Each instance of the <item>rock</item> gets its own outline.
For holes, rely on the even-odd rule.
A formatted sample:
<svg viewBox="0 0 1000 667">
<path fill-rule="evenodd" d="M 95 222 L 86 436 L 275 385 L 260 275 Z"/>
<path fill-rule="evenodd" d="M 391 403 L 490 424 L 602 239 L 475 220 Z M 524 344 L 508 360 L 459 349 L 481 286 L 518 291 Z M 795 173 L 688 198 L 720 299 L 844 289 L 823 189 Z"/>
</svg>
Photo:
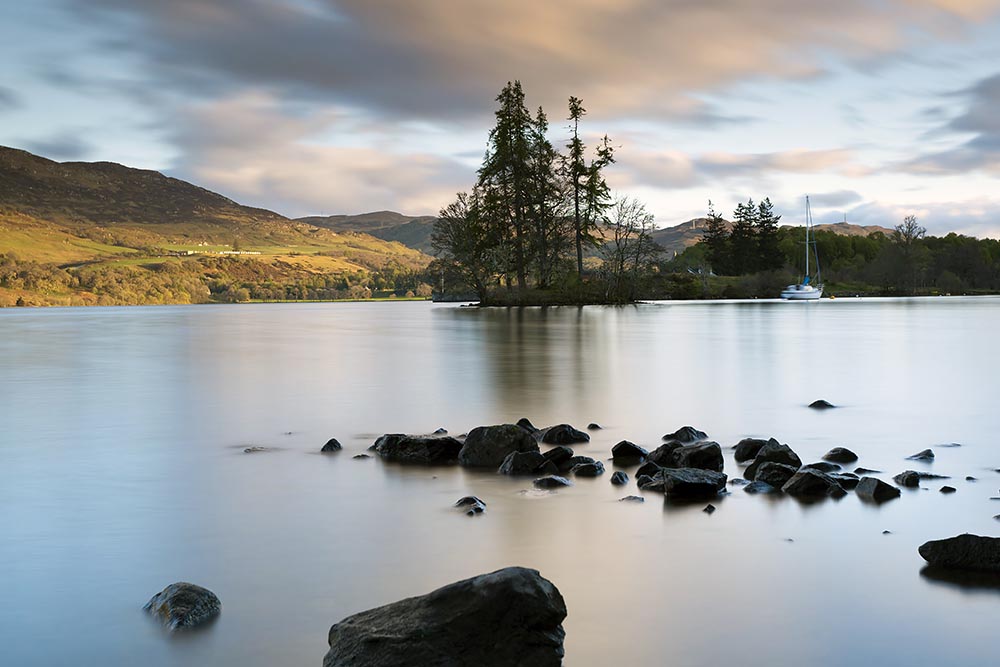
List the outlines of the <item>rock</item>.
<svg viewBox="0 0 1000 667">
<path fill-rule="evenodd" d="M 579 455 L 580 456 L 574 456 L 560 464 L 559 467 L 560 472 L 569 472 L 578 465 L 586 463 L 587 464 L 591 464 L 597 462 L 592 457 Z"/>
<path fill-rule="evenodd" d="M 1000 572 L 1000 538 L 963 534 L 955 537 L 927 542 L 919 547 L 918 552 L 931 565 L 949 568 Z"/>
<path fill-rule="evenodd" d="M 726 485 L 727 476 L 720 472 L 696 468 L 672 468 L 662 470 L 664 494 L 676 498 L 699 498 L 716 496 Z"/>
<path fill-rule="evenodd" d="M 537 441 L 522 428 L 512 424 L 475 427 L 468 435 L 458 454 L 458 460 L 461 465 L 467 467 L 485 467 L 497 469 L 511 452 L 539 452 Z"/>
<path fill-rule="evenodd" d="M 510 567 L 447 585 L 423 596 L 413 597 L 353 615 L 332 626 L 328 638 L 330 648 L 323 661 L 324 667 L 360 667 L 416 665 L 472 665 L 495 667 L 519 664 L 555 667 L 562 665 L 564 632 L 561 624 L 566 616 L 566 606 L 558 589 L 535 570 L 518 567 Z"/>
<path fill-rule="evenodd" d="M 858 475 L 863 475 L 861 476 L 868 475 L 879 474 L 883 471 L 869 469 L 863 467 L 855 468 L 854 473 Z"/>
<path fill-rule="evenodd" d="M 891 531 L 887 530 L 883 530 L 882 533 L 884 535 L 888 535 L 892 534 Z"/>
<path fill-rule="evenodd" d="M 972 476 L 966 476 L 965 479 L 966 481 L 970 481 L 975 482 L 973 481 L 978 481 L 977 478 L 976 478 Z"/>
<path fill-rule="evenodd" d="M 680 442 L 672 441 L 658 447 L 647 455 L 646 461 L 657 465 L 661 467 L 666 467 L 673 466 L 674 462 L 674 452 L 683 446 Z"/>
<path fill-rule="evenodd" d="M 367 454 L 362 453 L 360 454 L 355 455 L 351 458 L 356 459 L 367 459 L 372 458 Z"/>
<path fill-rule="evenodd" d="M 963 445 L 960 443 L 950 442 L 948 443 L 943 443 L 936 445 L 936 446 L 944 448 L 955 448 L 960 447 Z"/>
<path fill-rule="evenodd" d="M 643 461 L 647 457 L 649 453 L 646 449 L 626 440 L 623 440 L 613 446 L 611 451 L 613 460 L 617 463 L 626 464 Z"/>
<path fill-rule="evenodd" d="M 780 463 L 792 466 L 797 469 L 802 466 L 801 460 L 798 456 L 791 448 L 786 445 L 775 442 L 768 442 L 758 453 L 754 460 L 747 468 L 744 473 L 744 477 L 751 480 L 755 479 L 756 470 L 765 462 L 769 462 Z"/>
<path fill-rule="evenodd" d="M 464 511 L 467 515 L 471 516 L 483 513 L 486 508 L 486 503 L 477 497 L 475 496 L 466 496 L 457 501 L 453 506 Z"/>
<path fill-rule="evenodd" d="M 827 461 L 844 464 L 845 463 L 850 463 L 858 460 L 858 456 L 852 451 L 843 447 L 835 447 L 827 452 L 822 458 Z"/>
<path fill-rule="evenodd" d="M 551 461 L 546 461 L 535 471 L 539 474 L 544 475 L 557 475 L 560 471 L 558 466 Z"/>
<path fill-rule="evenodd" d="M 638 477 L 644 475 L 652 477 L 656 475 L 662 468 L 662 466 L 650 461 L 647 461 L 638 467 L 634 474 Z"/>
<path fill-rule="evenodd" d="M 745 486 L 743 490 L 747 493 L 756 494 L 769 494 L 778 493 L 780 489 L 761 481 L 754 481 Z M 781 464 L 772 464 L 776 466 Z"/>
<path fill-rule="evenodd" d="M 930 479 L 950 479 L 950 476 L 937 474 L 921 471 L 915 471 L 918 476 L 921 480 Z"/>
<path fill-rule="evenodd" d="M 568 424 L 561 424 L 545 429 L 542 436 L 542 442 L 549 444 L 564 445 L 568 445 L 586 442 L 590 442 L 590 436 L 586 433 L 578 430 Z"/>
<path fill-rule="evenodd" d="M 588 424 L 587 429 L 590 430 L 602 430 L 602 426 L 599 424 L 593 422 Z"/>
<path fill-rule="evenodd" d="M 533 482 L 534 486 L 545 489 L 550 489 L 562 487 L 572 486 L 572 483 L 567 479 L 563 477 L 555 475 L 549 475 L 536 479 Z"/>
<path fill-rule="evenodd" d="M 809 404 L 808 408 L 809 407 L 813 409 L 826 409 L 835 408 L 836 406 L 829 402 L 823 399 L 818 399 Z"/>
<path fill-rule="evenodd" d="M 884 482 L 874 477 L 863 477 L 858 483 L 855 491 L 857 496 L 861 499 L 868 502 L 881 503 L 899 497 L 901 493 L 899 489 Z"/>
<path fill-rule="evenodd" d="M 619 499 L 619 502 L 628 502 L 641 503 L 645 501 L 643 497 L 635 495 L 631 495 Z"/>
<path fill-rule="evenodd" d="M 198 626 L 216 617 L 221 612 L 221 602 L 213 592 L 200 586 L 184 582 L 177 582 L 169 585 L 150 599 L 143 608 L 172 630 Z"/>
<path fill-rule="evenodd" d="M 926 449 L 917 453 L 906 458 L 908 460 L 933 461 L 935 457 L 934 452 L 930 449 Z"/>
<path fill-rule="evenodd" d="M 529 451 L 525 452 L 515 451 L 511 451 L 501 464 L 498 470 L 499 474 L 514 475 L 519 475 L 532 474 L 536 472 L 547 463 L 551 463 L 538 451 Z"/>
<path fill-rule="evenodd" d="M 683 446 L 675 450 L 673 454 L 673 467 L 682 468 L 696 468 L 721 472 L 724 466 L 724 460 L 721 447 L 718 443 L 711 441 L 706 441 L 690 445 Z"/>
<path fill-rule="evenodd" d="M 773 439 L 767 440 L 756 438 L 743 438 L 734 448 L 734 457 L 737 462 L 743 462 L 750 461 L 756 457 L 761 448 L 772 441 L 778 443 Z"/>
<path fill-rule="evenodd" d="M 852 473 L 843 472 L 841 473 L 828 473 L 828 475 L 838 483 L 843 489 L 850 490 L 856 488 L 860 481 L 860 478 Z"/>
<path fill-rule="evenodd" d="M 708 437 L 706 433 L 690 426 L 684 426 L 670 434 L 664 435 L 662 439 L 666 441 L 675 441 L 683 444 L 687 444 L 706 439 Z"/>
<path fill-rule="evenodd" d="M 802 469 L 808 469 L 817 470 L 821 472 L 830 473 L 841 470 L 841 466 L 834 463 L 826 462 L 825 461 L 805 465 Z"/>
<path fill-rule="evenodd" d="M 636 480 L 637 486 L 640 490 L 645 490 L 659 492 L 665 492 L 665 484 L 662 470 L 651 477 L 646 475 L 638 476 Z"/>
<path fill-rule="evenodd" d="M 327 453 L 334 452 L 342 450 L 342 446 L 340 442 L 335 438 L 331 438 L 325 443 L 321 449 L 321 453 Z"/>
<path fill-rule="evenodd" d="M 713 505 L 712 504 L 708 504 L 702 511 L 708 514 L 711 514 L 715 512 L 717 508 Z"/>
<path fill-rule="evenodd" d="M 534 426 L 527 418 L 520 418 L 516 423 L 516 425 L 529 433 L 533 435 L 539 432 L 539 429 Z"/>
<path fill-rule="evenodd" d="M 912 488 L 918 487 L 920 478 L 919 474 L 914 471 L 908 470 L 894 476 L 893 479 L 896 484 L 903 487 Z"/>
<path fill-rule="evenodd" d="M 380 446 L 385 447 L 392 448 L 400 441 L 410 436 L 406 434 L 398 433 L 393 433 L 391 434 L 385 434 L 376 439 L 374 443 L 367 449 L 370 451 L 377 451 Z"/>
<path fill-rule="evenodd" d="M 243 453 L 251 454 L 252 453 L 258 453 L 270 451 L 270 448 L 262 446 L 251 446 L 243 449 Z"/>
<path fill-rule="evenodd" d="M 729 485 L 738 486 L 745 486 L 751 483 L 750 481 L 742 478 L 731 478 L 728 483 Z"/>
<path fill-rule="evenodd" d="M 572 448 L 565 446 L 558 446 L 543 452 L 543 455 L 546 459 L 558 466 L 572 458 L 576 454 Z"/>
<path fill-rule="evenodd" d="M 446 429 L 442 427 L 437 429 L 433 432 L 433 435 L 447 435 L 448 433 L 447 429 Z"/>
<path fill-rule="evenodd" d="M 840 497 L 846 493 L 840 485 L 827 474 L 814 470 L 805 469 L 797 472 L 782 488 L 783 492 L 794 497 L 801 498 Z"/>
<path fill-rule="evenodd" d="M 780 490 L 798 471 L 795 467 L 779 463 L 767 462 L 763 462 L 758 469 L 754 478 L 755 481 L 765 483 Z"/>
<path fill-rule="evenodd" d="M 610 481 L 612 485 L 623 485 L 627 484 L 629 479 L 627 474 L 621 471 L 617 471 L 612 474 Z"/>
<path fill-rule="evenodd" d="M 942 486 L 939 490 L 940 492 L 944 494 L 949 494 L 954 493 L 957 491 L 954 487 L 945 485 L 947 486 Z"/>
<path fill-rule="evenodd" d="M 576 464 L 571 470 L 573 474 L 579 477 L 595 477 L 605 473 L 605 468 L 602 462 L 598 461 L 597 461 Z"/>
<path fill-rule="evenodd" d="M 439 437 L 413 436 L 405 435 L 399 438 L 397 434 L 388 434 L 375 442 L 375 452 L 386 461 L 415 464 L 441 464 L 454 462 L 463 448 L 462 443 L 450 436 Z"/>
</svg>

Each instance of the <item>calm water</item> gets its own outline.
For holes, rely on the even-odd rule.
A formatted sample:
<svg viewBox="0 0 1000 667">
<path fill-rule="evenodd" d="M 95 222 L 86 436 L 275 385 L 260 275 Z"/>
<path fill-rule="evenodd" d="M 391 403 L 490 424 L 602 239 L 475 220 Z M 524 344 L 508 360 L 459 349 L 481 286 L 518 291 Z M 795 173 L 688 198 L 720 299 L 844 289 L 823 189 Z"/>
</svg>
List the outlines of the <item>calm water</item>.
<svg viewBox="0 0 1000 667">
<path fill-rule="evenodd" d="M 654 304 L 627 308 L 485 310 L 403 303 L 0 310 L 0 661 L 5 665 L 319 665 L 330 625 L 346 615 L 509 564 L 535 567 L 560 588 L 568 604 L 566 665 L 996 664 L 1000 589 L 963 587 L 922 577 L 917 545 L 965 531 L 997 535 L 999 468 L 1000 299 L 843 300 L 819 303 Z M 937 480 L 877 509 L 853 497 L 811 505 L 732 492 L 710 517 L 697 506 L 668 508 L 652 493 L 642 506 L 616 502 L 636 487 L 612 488 L 607 475 L 552 494 L 525 492 L 531 481 L 463 470 L 406 468 L 350 458 L 383 432 L 428 432 L 442 426 L 455 433 L 526 416 L 537 424 L 599 422 L 608 426 L 578 451 L 603 459 L 623 437 L 653 448 L 663 434 L 692 423 L 727 447 L 745 436 L 776 436 L 812 462 L 833 446 L 846 445 L 861 454 L 860 465 L 894 474 L 910 467 L 952 475 L 957 494 L 942 496 Z M 140 610 L 149 596 L 176 579 L 208 585 L 223 599 L 223 615 L 209 629 L 170 637 Z M 469 519 L 449 508 L 453 501 L 471 492 L 488 502 L 487 514 Z M 902 460 L 922 448 L 950 442 L 931 466 Z M 820 414 L 803 406 L 820 396 L 845 407 Z M 339 455 L 318 455 L 320 445 L 335 435 L 346 445 Z M 275 450 L 243 454 L 253 444 Z M 740 474 L 730 456 L 726 472 Z"/>
</svg>

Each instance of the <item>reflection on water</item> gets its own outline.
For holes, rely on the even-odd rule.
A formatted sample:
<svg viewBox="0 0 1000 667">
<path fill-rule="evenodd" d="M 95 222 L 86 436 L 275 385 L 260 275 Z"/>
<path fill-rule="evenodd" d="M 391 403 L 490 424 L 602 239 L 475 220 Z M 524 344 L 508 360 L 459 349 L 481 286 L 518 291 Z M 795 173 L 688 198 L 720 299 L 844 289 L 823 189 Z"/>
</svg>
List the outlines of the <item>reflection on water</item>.
<svg viewBox="0 0 1000 667">
<path fill-rule="evenodd" d="M 815 666 L 866 662 L 993 665 L 996 588 L 929 575 L 915 548 L 924 541 L 966 532 L 995 535 L 1000 458 L 994 400 L 1000 363 L 992 337 L 1000 322 L 997 299 L 932 299 L 907 301 L 849 300 L 811 304 L 770 303 L 658 304 L 617 308 L 474 309 L 416 303 L 8 310 L 0 312 L 0 591 L 0 639 L 6 664 L 272 665 L 321 663 L 328 626 L 346 615 L 513 563 L 537 568 L 559 587 L 567 601 L 567 665 L 649 664 L 777 664 L 776 651 Z M 612 487 L 608 473 L 554 493 L 535 492 L 527 481 L 455 468 L 411 468 L 352 458 L 382 432 L 429 432 L 443 425 L 453 433 L 526 416 L 536 423 L 604 424 L 578 452 L 603 459 L 621 438 L 654 448 L 663 434 L 692 423 L 727 447 L 745 436 L 776 436 L 812 463 L 833 446 L 848 446 L 886 479 L 907 468 L 949 475 L 881 506 L 864 505 L 854 497 L 812 504 L 747 494 L 735 486 L 709 516 L 701 503 L 676 506 L 648 493 L 644 504 L 620 503 L 636 486 Z M 223 614 L 207 631 L 169 639 L 140 609 L 151 595 L 175 579 L 211 587 L 223 601 Z M 473 519 L 453 510 L 452 502 L 471 493 L 487 501 L 487 513 Z M 923 448 L 952 442 L 931 464 L 903 460 Z M 327 457 L 316 452 L 329 437 L 340 438 L 346 450 Z M 823 413 L 803 407 L 818 397 L 845 407 Z M 915 644 L 912 628 L 933 628 L 933 636 Z M 959 491 L 946 497 L 936 490 L 948 482 Z M 727 473 L 740 471 L 727 450 Z M 271 449 L 244 455 L 250 445 Z"/>
</svg>

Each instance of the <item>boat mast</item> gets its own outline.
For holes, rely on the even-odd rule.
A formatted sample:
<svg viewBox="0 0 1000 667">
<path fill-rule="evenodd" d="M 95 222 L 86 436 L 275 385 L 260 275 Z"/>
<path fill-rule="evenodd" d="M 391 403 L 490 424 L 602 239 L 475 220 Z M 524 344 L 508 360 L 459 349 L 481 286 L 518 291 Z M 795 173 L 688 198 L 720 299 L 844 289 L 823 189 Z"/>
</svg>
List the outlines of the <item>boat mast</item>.
<svg viewBox="0 0 1000 667">
<path fill-rule="evenodd" d="M 809 232 L 811 221 L 811 216 L 809 198 L 807 194 L 806 199 L 806 217 L 805 246 L 805 277 L 807 281 L 809 277 Z"/>
</svg>

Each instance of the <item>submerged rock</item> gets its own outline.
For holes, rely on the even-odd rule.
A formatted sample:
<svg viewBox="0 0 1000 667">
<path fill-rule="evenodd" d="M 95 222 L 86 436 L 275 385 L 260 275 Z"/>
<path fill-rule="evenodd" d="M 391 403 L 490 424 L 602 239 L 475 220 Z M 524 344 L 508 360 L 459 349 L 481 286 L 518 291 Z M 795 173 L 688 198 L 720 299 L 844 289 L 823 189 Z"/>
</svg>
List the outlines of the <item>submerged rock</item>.
<svg viewBox="0 0 1000 667">
<path fill-rule="evenodd" d="M 575 465 L 571 470 L 573 474 L 579 477 L 595 477 L 605 473 L 605 468 L 602 462 L 598 461 L 593 461 L 591 462 L 585 462 Z"/>
<path fill-rule="evenodd" d="M 321 449 L 321 453 L 327 453 L 334 452 L 342 450 L 342 446 L 340 442 L 335 438 L 331 438 L 325 443 Z"/>
<path fill-rule="evenodd" d="M 564 445 L 568 445 L 586 442 L 590 442 L 590 436 L 586 433 L 575 428 L 568 424 L 560 424 L 545 429 L 542 436 L 542 442 L 549 444 Z"/>
<path fill-rule="evenodd" d="M 872 477 L 864 477 L 858 483 L 855 490 L 856 495 L 861 499 L 868 502 L 881 503 L 896 498 L 900 497 L 901 493 L 899 489 L 876 478 Z"/>
<path fill-rule="evenodd" d="M 866 475 L 881 474 L 883 471 L 870 469 L 862 467 L 857 467 L 853 472 L 858 475 Z"/>
<path fill-rule="evenodd" d="M 447 585 L 426 595 L 410 598 L 353 615 L 332 626 L 328 635 L 329 650 L 324 658 L 323 667 L 359 667 L 423 665 L 496 667 L 521 664 L 542 667 L 557 667 L 562 664 L 564 631 L 561 625 L 567 614 L 565 603 L 557 588 L 533 569 L 510 567 Z"/>
<path fill-rule="evenodd" d="M 850 490 L 856 488 L 860 481 L 860 478 L 852 473 L 843 472 L 839 473 L 828 473 L 828 475 L 838 483 L 843 489 Z"/>
<path fill-rule="evenodd" d="M 641 496 L 634 495 L 630 495 L 619 499 L 619 502 L 627 502 L 642 503 L 646 500 Z"/>
<path fill-rule="evenodd" d="M 243 449 L 243 453 L 251 454 L 254 453 L 259 453 L 264 452 L 271 451 L 271 448 L 263 446 L 251 446 Z"/>
<path fill-rule="evenodd" d="M 459 463 L 466 467 L 479 467 L 498 468 L 511 452 L 538 452 L 539 448 L 535 439 L 522 428 L 513 424 L 503 424 L 501 425 L 483 426 L 475 428 L 469 433 L 457 456 Z"/>
<path fill-rule="evenodd" d="M 216 617 L 221 612 L 221 601 L 212 591 L 194 584 L 183 582 L 177 582 L 169 585 L 150 599 L 143 608 L 172 630 L 196 627 Z"/>
<path fill-rule="evenodd" d="M 750 461 L 756 457 L 760 449 L 772 441 L 776 443 L 778 441 L 773 439 L 768 440 L 756 438 L 743 438 L 734 448 L 734 457 L 737 462 L 743 462 Z"/>
<path fill-rule="evenodd" d="M 544 489 L 549 489 L 572 486 L 572 482 L 563 477 L 555 475 L 549 475 L 536 479 L 533 482 L 534 486 Z"/>
<path fill-rule="evenodd" d="M 475 496 L 467 496 L 458 500 L 453 506 L 465 512 L 465 514 L 471 516 L 483 513 L 486 509 L 486 503 L 477 497 Z"/>
<path fill-rule="evenodd" d="M 829 402 L 824 399 L 818 399 L 809 404 L 808 408 L 817 409 L 826 409 L 835 408 L 836 406 Z"/>
<path fill-rule="evenodd" d="M 949 568 L 1000 572 L 1000 538 L 963 534 L 958 536 L 940 540 L 928 541 L 919 547 L 918 552 L 931 565 Z"/>
<path fill-rule="evenodd" d="M 644 460 L 649 454 L 648 450 L 629 441 L 623 440 L 613 446 L 611 451 L 613 460 L 617 463 L 622 464 L 627 464 Z"/>
<path fill-rule="evenodd" d="M 535 473 L 547 463 L 549 463 L 541 453 L 537 451 L 512 451 L 505 458 L 498 469 L 499 474 L 514 475 L 523 475 Z"/>
<path fill-rule="evenodd" d="M 627 474 L 622 471 L 617 471 L 612 474 L 610 480 L 611 484 L 618 486 L 627 484 L 629 479 Z"/>
<path fill-rule="evenodd" d="M 388 434 L 378 439 L 375 444 L 375 451 L 384 460 L 402 463 L 421 464 L 436 464 L 453 463 L 458 457 L 460 451 L 463 447 L 462 443 L 450 436 L 438 437 L 414 436 L 394 434 Z"/>
<path fill-rule="evenodd" d="M 371 458 L 371 456 L 367 454 L 362 453 L 353 456 L 352 459 L 367 459 Z"/>
<path fill-rule="evenodd" d="M 834 463 L 824 461 L 805 465 L 802 469 L 809 469 L 816 470 L 827 473 L 832 473 L 841 470 L 841 466 Z"/>
<path fill-rule="evenodd" d="M 663 480 L 663 491 L 665 495 L 677 498 L 700 498 L 716 496 L 725 487 L 727 478 L 725 473 L 697 468 L 672 468 L 664 469 L 661 473 Z"/>
<path fill-rule="evenodd" d="M 947 494 L 955 493 L 957 491 L 956 488 L 951 486 L 946 485 L 944 486 L 943 486 L 939 489 L 940 493 Z"/>
<path fill-rule="evenodd" d="M 920 476 L 916 471 L 908 470 L 894 476 L 893 479 L 897 485 L 908 488 L 915 488 L 919 486 Z"/>
<path fill-rule="evenodd" d="M 932 461 L 934 460 L 935 456 L 931 449 L 926 449 L 917 453 L 906 458 L 909 460 Z"/>
<path fill-rule="evenodd" d="M 433 432 L 432 435 L 447 435 L 448 433 L 447 429 L 440 427 Z"/>
<path fill-rule="evenodd" d="M 544 458 L 558 466 L 564 463 L 573 457 L 575 453 L 573 449 L 566 446 L 557 446 L 542 453 Z"/>
<path fill-rule="evenodd" d="M 815 470 L 804 469 L 798 471 L 782 488 L 783 492 L 794 497 L 802 498 L 841 497 L 847 492 L 833 479 L 829 475 Z"/>
<path fill-rule="evenodd" d="M 844 464 L 845 463 L 851 463 L 858 460 L 858 456 L 852 451 L 843 447 L 835 447 L 827 452 L 822 458 L 827 461 Z"/>
<path fill-rule="evenodd" d="M 767 483 L 760 481 L 754 481 L 744 487 L 744 492 L 752 494 L 771 494 L 780 492 L 780 488 L 777 488 Z"/>
<path fill-rule="evenodd" d="M 603 427 L 599 424 L 593 422 L 588 424 L 587 429 L 590 430 L 602 430 Z"/>
<path fill-rule="evenodd" d="M 674 432 L 663 436 L 662 440 L 669 441 L 675 441 L 684 444 L 688 444 L 709 438 L 706 433 L 691 426 L 684 426 Z"/>
<path fill-rule="evenodd" d="M 765 462 L 756 470 L 754 480 L 771 486 L 780 489 L 796 474 L 797 470 L 795 467 L 779 463 Z"/>
</svg>

